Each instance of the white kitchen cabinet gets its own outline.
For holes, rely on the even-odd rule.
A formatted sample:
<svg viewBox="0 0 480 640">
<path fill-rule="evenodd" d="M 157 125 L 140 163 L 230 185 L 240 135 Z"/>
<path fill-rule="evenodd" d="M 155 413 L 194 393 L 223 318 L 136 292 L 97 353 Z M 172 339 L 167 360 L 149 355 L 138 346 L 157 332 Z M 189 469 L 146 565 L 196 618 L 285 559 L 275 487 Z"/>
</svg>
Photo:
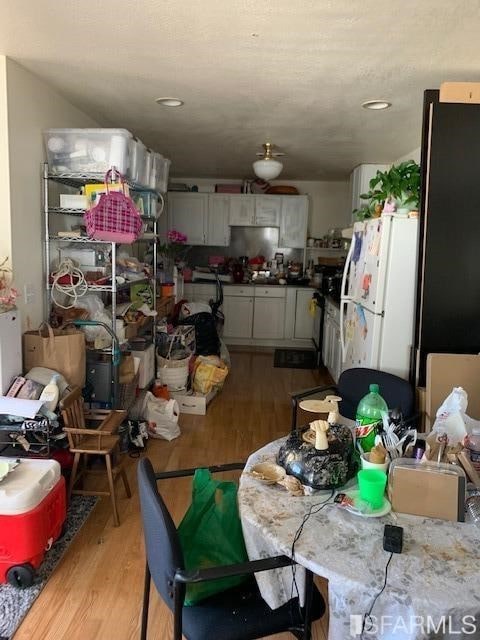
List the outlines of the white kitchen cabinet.
<svg viewBox="0 0 480 640">
<path fill-rule="evenodd" d="M 255 290 L 253 326 L 253 338 L 274 340 L 284 338 L 285 328 L 285 289 L 278 287 L 264 287 L 256 286 Z"/>
<path fill-rule="evenodd" d="M 324 328 L 322 349 L 323 361 L 334 381 L 338 382 L 342 367 L 342 353 L 340 339 L 339 308 L 327 299 L 325 309 Z"/>
<path fill-rule="evenodd" d="M 232 226 L 253 226 L 255 223 L 255 197 L 248 195 L 232 195 L 230 198 L 230 207 L 229 224 Z"/>
<path fill-rule="evenodd" d="M 281 196 L 282 204 L 280 226 L 280 235 L 279 246 L 282 248 L 304 248 L 306 244 L 306 240 L 308 219 L 308 196 Z"/>
<path fill-rule="evenodd" d="M 223 308 L 224 318 L 223 336 L 226 338 L 251 338 L 252 334 L 254 300 L 254 296 L 232 295 L 224 295 Z"/>
<path fill-rule="evenodd" d="M 230 205 L 231 199 L 227 196 L 213 194 L 208 196 L 207 228 L 206 239 L 206 244 L 210 246 L 229 246 L 230 242 L 230 230 L 229 221 Z"/>
<path fill-rule="evenodd" d="M 368 192 L 370 188 L 369 185 L 370 180 L 376 175 L 377 170 L 384 171 L 389 168 L 389 165 L 363 164 L 355 167 L 350 176 L 350 183 L 352 202 L 352 212 L 367 203 L 368 201 L 361 199 L 360 195 Z"/>
<path fill-rule="evenodd" d="M 285 312 L 285 299 L 281 298 L 255 297 L 254 302 L 253 333 L 253 338 L 266 339 L 284 339 Z"/>
<path fill-rule="evenodd" d="M 295 321 L 294 339 L 306 339 L 310 340 L 312 338 L 314 318 L 310 315 L 309 308 L 313 293 L 313 289 L 297 289 L 296 294 Z"/>
<path fill-rule="evenodd" d="M 255 197 L 255 225 L 259 226 L 280 227 L 280 221 L 282 202 L 282 198 L 274 195 L 260 195 Z"/>
<path fill-rule="evenodd" d="M 168 214 L 169 228 L 184 233 L 187 237 L 187 244 L 192 245 L 206 245 L 207 226 L 208 194 L 185 192 L 170 192 L 168 195 Z"/>
</svg>

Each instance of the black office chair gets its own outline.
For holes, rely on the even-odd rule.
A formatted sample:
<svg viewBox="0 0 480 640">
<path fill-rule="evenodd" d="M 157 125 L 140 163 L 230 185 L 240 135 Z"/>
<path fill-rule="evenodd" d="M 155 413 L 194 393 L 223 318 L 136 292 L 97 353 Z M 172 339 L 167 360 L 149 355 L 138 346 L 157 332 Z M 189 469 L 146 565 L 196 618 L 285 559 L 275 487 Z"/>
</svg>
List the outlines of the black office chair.
<svg viewBox="0 0 480 640">
<path fill-rule="evenodd" d="M 418 417 L 415 413 L 415 393 L 410 383 L 403 379 L 390 373 L 368 368 L 351 368 L 342 372 L 337 385 L 329 385 L 315 388 L 292 394 L 292 414 L 291 431 L 297 430 L 297 417 L 299 401 L 313 395 L 331 393 L 339 396 L 343 399 L 339 404 L 339 412 L 343 417 L 355 420 L 357 406 L 362 397 L 369 393 L 369 385 L 373 383 L 379 385 L 380 394 L 386 402 L 389 409 L 398 408 L 401 412 L 405 422 L 413 426 Z"/>
<path fill-rule="evenodd" d="M 183 554 L 175 525 L 157 488 L 157 481 L 161 479 L 190 476 L 194 474 L 194 469 L 159 473 L 155 473 L 150 461 L 145 458 L 139 461 L 137 473 L 146 552 L 146 563 L 142 619 L 141 640 L 146 640 L 148 619 L 150 584 L 152 578 L 159 594 L 173 613 L 174 619 L 173 640 L 181 640 L 183 634 L 187 640 L 252 640 L 289 630 L 298 639 L 311 640 L 311 623 L 322 616 L 325 610 L 325 604 L 313 581 L 313 574 L 306 570 L 305 604 L 302 610 L 296 597 L 278 609 L 271 610 L 260 595 L 253 573 L 292 565 L 293 561 L 284 555 L 234 565 L 186 571 L 184 564 Z M 252 577 L 240 586 L 211 597 L 194 606 L 184 607 L 186 584 L 227 577 L 248 574 Z M 243 468 L 243 464 L 235 463 L 209 468 L 211 472 L 229 471 Z"/>
</svg>

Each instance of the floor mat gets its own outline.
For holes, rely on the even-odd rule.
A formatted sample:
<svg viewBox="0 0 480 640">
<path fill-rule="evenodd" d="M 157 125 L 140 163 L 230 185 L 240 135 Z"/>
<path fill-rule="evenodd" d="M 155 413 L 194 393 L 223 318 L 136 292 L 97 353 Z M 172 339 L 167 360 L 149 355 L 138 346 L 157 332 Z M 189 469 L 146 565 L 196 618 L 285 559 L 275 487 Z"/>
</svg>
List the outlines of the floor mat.
<svg viewBox="0 0 480 640">
<path fill-rule="evenodd" d="M 62 538 L 58 540 L 46 554 L 44 561 L 38 571 L 35 582 L 31 587 L 24 589 L 19 589 L 8 584 L 0 584 L 0 640 L 8 640 L 14 633 L 45 585 L 48 579 L 78 532 L 85 522 L 98 501 L 98 497 L 74 495 L 71 500 L 67 514 L 66 531 Z"/>
<path fill-rule="evenodd" d="M 315 350 L 299 349 L 275 349 L 274 354 L 274 367 L 279 368 L 317 369 L 317 354 Z"/>
</svg>

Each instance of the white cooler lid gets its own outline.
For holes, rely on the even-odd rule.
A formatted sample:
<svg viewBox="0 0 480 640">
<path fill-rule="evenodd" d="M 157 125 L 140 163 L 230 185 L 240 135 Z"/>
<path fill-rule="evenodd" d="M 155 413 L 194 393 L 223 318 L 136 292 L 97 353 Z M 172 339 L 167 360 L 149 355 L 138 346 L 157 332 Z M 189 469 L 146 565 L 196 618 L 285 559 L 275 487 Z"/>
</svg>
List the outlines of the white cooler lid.
<svg viewBox="0 0 480 640">
<path fill-rule="evenodd" d="M 18 515 L 32 510 L 47 496 L 59 480 L 61 472 L 60 464 L 54 460 L 20 459 L 19 463 L 0 483 L 0 515 Z M 16 462 L 16 458 L 1 457 L 1 460 L 10 463 Z"/>
</svg>

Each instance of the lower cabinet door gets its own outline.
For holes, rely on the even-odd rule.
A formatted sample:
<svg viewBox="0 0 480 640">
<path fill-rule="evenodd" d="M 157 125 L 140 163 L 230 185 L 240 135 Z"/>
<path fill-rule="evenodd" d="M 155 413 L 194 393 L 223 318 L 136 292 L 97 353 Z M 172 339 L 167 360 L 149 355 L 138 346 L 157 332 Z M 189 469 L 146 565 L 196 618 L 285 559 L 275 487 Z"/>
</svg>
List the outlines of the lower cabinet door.
<svg viewBox="0 0 480 640">
<path fill-rule="evenodd" d="M 285 298 L 256 297 L 254 305 L 253 332 L 253 338 L 268 339 L 283 339 L 285 328 Z"/>
<path fill-rule="evenodd" d="M 230 296 L 225 296 L 223 302 L 224 323 L 223 334 L 224 337 L 241 338 L 252 338 L 253 305 L 254 297 Z"/>
<path fill-rule="evenodd" d="M 298 290 L 296 296 L 296 302 L 295 325 L 294 337 L 297 339 L 311 339 L 312 336 L 314 319 L 310 314 L 309 308 L 312 297 L 312 290 Z"/>
</svg>

